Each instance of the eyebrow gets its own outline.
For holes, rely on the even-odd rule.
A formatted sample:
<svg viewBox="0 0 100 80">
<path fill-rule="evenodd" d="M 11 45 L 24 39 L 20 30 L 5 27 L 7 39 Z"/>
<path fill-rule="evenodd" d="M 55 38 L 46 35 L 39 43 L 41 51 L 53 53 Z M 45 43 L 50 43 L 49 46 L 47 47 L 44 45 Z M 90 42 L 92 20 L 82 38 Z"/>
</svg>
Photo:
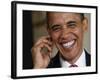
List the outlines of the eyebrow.
<svg viewBox="0 0 100 80">
<path fill-rule="evenodd" d="M 53 28 L 61 25 L 57 24 L 53 24 L 55 25 L 51 25 L 49 28 L 53 29 Z"/>
</svg>

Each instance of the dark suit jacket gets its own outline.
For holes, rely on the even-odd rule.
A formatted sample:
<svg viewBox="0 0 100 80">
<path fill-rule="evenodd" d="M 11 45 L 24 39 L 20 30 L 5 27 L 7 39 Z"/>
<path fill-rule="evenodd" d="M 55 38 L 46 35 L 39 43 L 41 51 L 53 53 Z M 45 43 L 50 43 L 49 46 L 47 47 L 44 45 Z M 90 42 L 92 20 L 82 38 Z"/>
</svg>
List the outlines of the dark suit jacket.
<svg viewBox="0 0 100 80">
<path fill-rule="evenodd" d="M 59 54 L 58 54 L 52 59 L 51 60 L 47 68 L 60 68 L 61 66 L 60 59 L 59 58 Z M 91 66 L 91 57 L 89 53 L 85 50 L 85 54 L 86 62 L 86 66 Z"/>
</svg>

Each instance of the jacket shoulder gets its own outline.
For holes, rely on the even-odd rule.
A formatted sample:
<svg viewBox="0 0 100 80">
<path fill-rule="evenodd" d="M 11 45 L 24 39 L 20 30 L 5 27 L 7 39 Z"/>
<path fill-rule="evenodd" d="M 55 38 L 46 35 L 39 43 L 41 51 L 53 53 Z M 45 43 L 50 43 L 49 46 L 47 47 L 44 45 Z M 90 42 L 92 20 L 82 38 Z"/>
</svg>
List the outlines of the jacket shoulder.
<svg viewBox="0 0 100 80">
<path fill-rule="evenodd" d="M 60 68 L 61 66 L 59 56 L 58 52 L 57 55 L 53 58 L 51 60 L 47 68 Z"/>
</svg>

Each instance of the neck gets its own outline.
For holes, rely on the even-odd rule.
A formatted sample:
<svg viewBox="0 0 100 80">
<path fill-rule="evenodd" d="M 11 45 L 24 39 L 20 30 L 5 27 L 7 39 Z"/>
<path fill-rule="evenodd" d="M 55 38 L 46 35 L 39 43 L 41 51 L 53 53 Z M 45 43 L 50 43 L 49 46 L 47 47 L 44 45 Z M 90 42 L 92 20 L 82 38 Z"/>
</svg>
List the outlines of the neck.
<svg viewBox="0 0 100 80">
<path fill-rule="evenodd" d="M 82 53 L 82 51 L 81 49 L 79 53 L 75 58 L 69 59 L 64 58 L 66 57 L 62 57 L 64 56 L 60 54 L 60 56 L 61 56 L 63 60 L 67 61 L 71 64 L 73 64 L 78 60 Z"/>
</svg>

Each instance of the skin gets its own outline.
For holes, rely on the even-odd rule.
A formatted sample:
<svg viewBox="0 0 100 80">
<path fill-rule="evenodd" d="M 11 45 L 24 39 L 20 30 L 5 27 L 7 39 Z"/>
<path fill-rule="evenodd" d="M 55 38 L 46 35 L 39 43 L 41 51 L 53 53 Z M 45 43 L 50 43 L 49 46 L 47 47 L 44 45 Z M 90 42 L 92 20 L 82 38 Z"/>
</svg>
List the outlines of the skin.
<svg viewBox="0 0 100 80">
<path fill-rule="evenodd" d="M 87 29 L 87 20 L 85 17 L 84 20 L 81 20 L 80 14 L 76 13 L 67 13 L 55 12 L 51 12 L 50 14 L 50 11 L 47 15 L 48 26 L 47 30 L 50 36 L 45 36 L 44 38 L 40 38 L 33 47 L 32 50 L 33 58 L 34 68 L 46 68 L 48 65 L 50 61 L 50 57 L 52 53 L 52 46 L 54 43 L 60 52 L 60 55 L 63 59 L 68 61 L 68 62 L 72 64 L 75 63 L 82 53 L 83 40 L 84 33 Z M 42 52 L 43 47 L 47 47 L 48 49 L 48 51 L 46 53 Z"/>
<path fill-rule="evenodd" d="M 49 38 L 51 37 L 47 36 L 43 36 L 45 37 L 41 37 L 41 38 L 37 40 L 36 44 L 32 47 L 32 51 L 33 63 L 33 67 L 34 69 L 41 68 L 46 68 L 48 65 L 50 61 L 50 56 L 52 52 L 52 42 L 49 41 Z M 44 47 L 48 49 L 47 53 L 46 51 L 45 53 L 43 50 Z"/>
</svg>

